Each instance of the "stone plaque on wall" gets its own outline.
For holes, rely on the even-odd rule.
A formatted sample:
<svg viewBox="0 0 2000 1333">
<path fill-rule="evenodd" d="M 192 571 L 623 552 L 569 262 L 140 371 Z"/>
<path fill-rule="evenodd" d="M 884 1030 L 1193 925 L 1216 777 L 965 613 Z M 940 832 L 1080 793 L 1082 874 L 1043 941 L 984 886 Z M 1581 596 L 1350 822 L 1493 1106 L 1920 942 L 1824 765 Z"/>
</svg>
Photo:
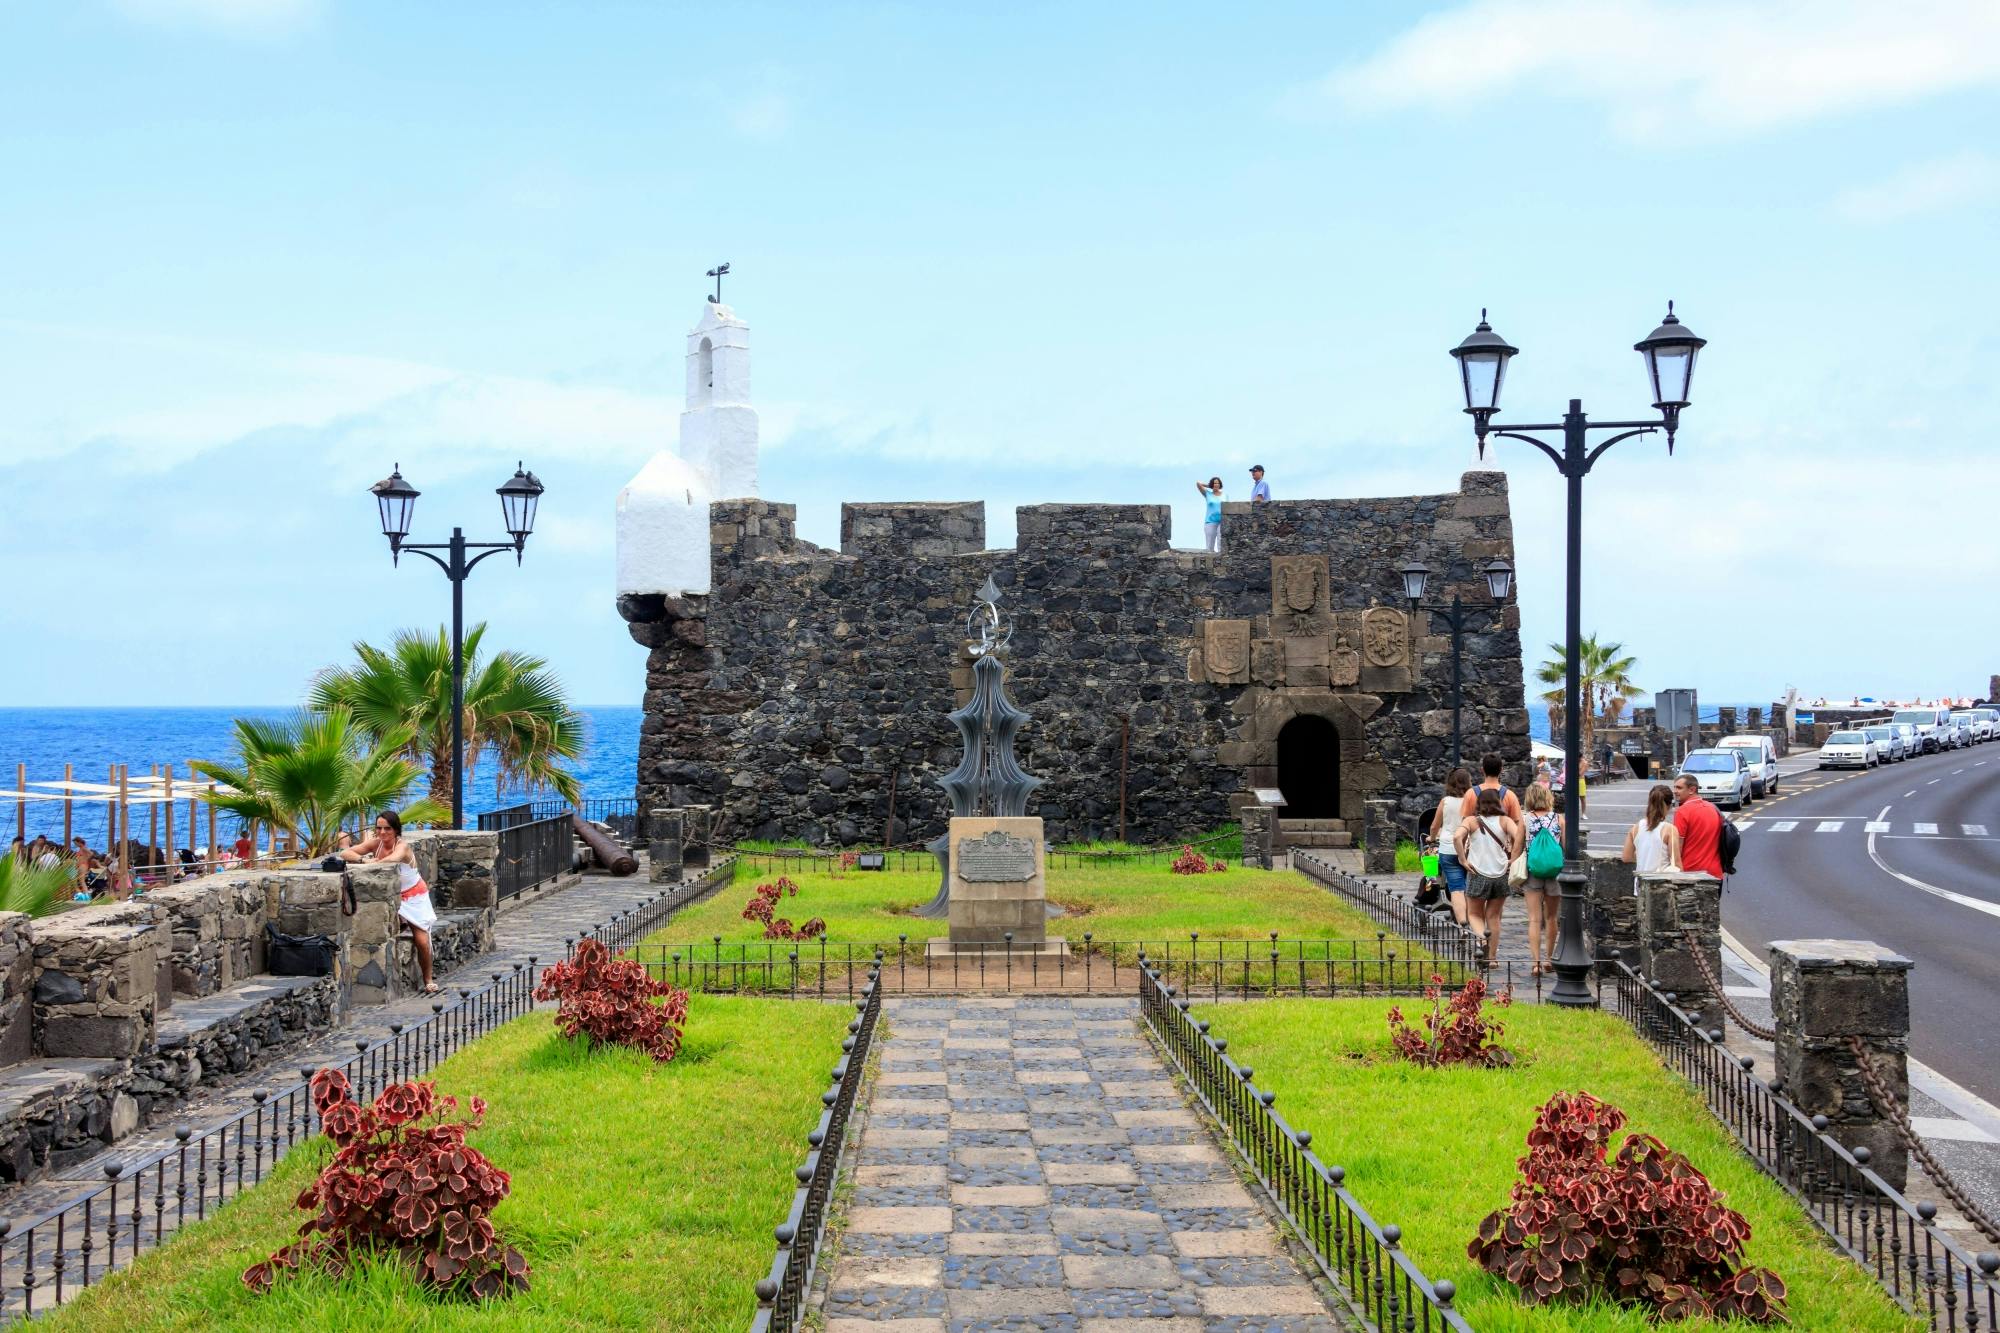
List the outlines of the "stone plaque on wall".
<svg viewBox="0 0 2000 1333">
<path fill-rule="evenodd" d="M 1248 684 L 1250 676 L 1250 625 L 1248 620 L 1210 620 L 1205 622 L 1203 643 L 1205 674 L 1209 681 L 1220 684 Z"/>
<path fill-rule="evenodd" d="M 1028 838 L 993 829 L 976 838 L 966 836 L 958 841 L 955 856 L 955 865 L 959 879 L 972 883 L 1008 883 L 1029 881 L 1035 877 L 1037 864 L 1035 844 Z"/>
<path fill-rule="evenodd" d="M 1362 614 L 1362 651 L 1370 665 L 1377 667 L 1393 667 L 1406 663 L 1408 658 L 1408 621 L 1404 612 L 1390 607 L 1373 607 Z"/>
<path fill-rule="evenodd" d="M 1274 633 L 1293 635 L 1324 634 L 1329 627 L 1329 568 L 1327 556 L 1323 555 L 1272 556 L 1272 625 Z"/>
<path fill-rule="evenodd" d="M 1328 659 L 1329 684 L 1335 687 L 1351 687 L 1358 684 L 1360 673 L 1360 654 L 1353 648 L 1346 634 L 1339 634 Z"/>
<path fill-rule="evenodd" d="M 1328 683 L 1328 639 L 1325 634 L 1287 637 L 1284 641 L 1286 683 L 1291 686 L 1322 687 Z"/>
<path fill-rule="evenodd" d="M 1284 641 L 1278 639 L 1266 638 L 1254 640 L 1252 646 L 1251 669 L 1252 679 L 1258 684 L 1270 686 L 1281 685 L 1285 680 L 1285 664 Z"/>
</svg>

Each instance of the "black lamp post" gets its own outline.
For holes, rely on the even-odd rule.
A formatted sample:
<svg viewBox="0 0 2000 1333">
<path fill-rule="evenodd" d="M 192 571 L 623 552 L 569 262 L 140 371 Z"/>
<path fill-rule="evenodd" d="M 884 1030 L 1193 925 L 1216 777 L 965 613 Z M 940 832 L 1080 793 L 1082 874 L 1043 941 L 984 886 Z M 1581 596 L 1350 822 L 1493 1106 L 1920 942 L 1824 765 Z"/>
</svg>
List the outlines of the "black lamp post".
<svg viewBox="0 0 2000 1333">
<path fill-rule="evenodd" d="M 538 500 L 545 489 L 535 476 L 518 466 L 515 475 L 497 489 L 510 542 L 467 543 L 461 529 L 454 526 L 449 543 L 411 543 L 406 540 L 415 503 L 420 493 L 403 479 L 399 463 L 388 478 L 370 487 L 378 501 L 382 530 L 389 542 L 395 564 L 404 550 L 418 551 L 444 571 L 452 586 L 452 828 L 463 827 L 463 686 L 463 583 L 474 566 L 498 551 L 514 550 L 519 564 L 527 537 L 532 533 Z M 446 558 L 439 558 L 433 551 L 446 551 Z M 480 552 L 467 560 L 468 551 Z"/>
<path fill-rule="evenodd" d="M 1689 405 L 1689 389 L 1698 351 L 1706 344 L 1677 320 L 1670 303 L 1664 323 L 1634 346 L 1644 359 L 1658 420 L 1589 423 L 1578 399 L 1572 399 L 1561 422 L 1510 426 L 1494 424 L 1508 361 L 1519 351 L 1493 332 L 1483 313 L 1475 331 L 1450 353 L 1458 361 L 1467 413 L 1472 416 L 1482 458 L 1488 434 L 1532 443 L 1552 461 L 1567 481 L 1564 867 L 1560 875 L 1560 933 L 1554 963 L 1557 981 L 1551 996 L 1555 1003 L 1578 1007 L 1594 1006 L 1595 1000 L 1585 983 L 1593 962 L 1583 939 L 1583 888 L 1588 882 L 1580 850 L 1580 811 L 1582 704 L 1580 693 L 1580 589 L 1582 481 L 1605 450 L 1626 439 L 1664 429 L 1670 455 L 1681 410 Z M 1529 432 L 1562 432 L 1561 448 Z M 1591 447 L 1589 431 L 1619 432 Z"/>
<path fill-rule="evenodd" d="M 1451 708 L 1453 713 L 1451 737 L 1451 765 L 1456 768 L 1462 764 L 1461 724 L 1462 707 L 1462 647 L 1468 612 L 1455 591 L 1448 606 L 1420 606 L 1426 590 L 1431 571 L 1420 562 L 1413 560 L 1400 568 L 1406 596 L 1413 611 L 1425 611 L 1443 618 L 1452 630 L 1451 664 L 1452 668 Z M 1510 589 L 1514 571 L 1506 561 L 1496 558 L 1481 568 L 1489 594 L 1496 605 L 1504 603 Z"/>
</svg>

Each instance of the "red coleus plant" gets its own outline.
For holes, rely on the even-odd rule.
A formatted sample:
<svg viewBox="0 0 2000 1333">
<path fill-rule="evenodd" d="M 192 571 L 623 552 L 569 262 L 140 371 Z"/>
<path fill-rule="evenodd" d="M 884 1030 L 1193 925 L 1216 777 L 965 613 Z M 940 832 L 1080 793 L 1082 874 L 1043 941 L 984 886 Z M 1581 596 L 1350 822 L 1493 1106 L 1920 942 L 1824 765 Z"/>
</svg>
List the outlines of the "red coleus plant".
<svg viewBox="0 0 2000 1333">
<path fill-rule="evenodd" d="M 764 938 L 795 940 L 816 938 L 824 934 L 826 928 L 823 919 L 815 917 L 796 927 L 788 918 L 776 916 L 777 905 L 784 895 L 796 896 L 800 887 L 787 877 L 780 877 L 775 883 L 759 885 L 741 913 L 744 919 L 760 922 L 764 927 Z"/>
<path fill-rule="evenodd" d="M 310 1081 L 311 1096 L 336 1153 L 317 1179 L 298 1196 L 297 1205 L 314 1213 L 300 1228 L 300 1238 L 245 1271 L 241 1279 L 253 1292 L 269 1291 L 280 1272 L 310 1268 L 341 1276 L 362 1253 L 401 1254 L 424 1284 L 437 1292 L 485 1300 L 527 1288 L 530 1268 L 522 1255 L 499 1238 L 488 1215 L 511 1191 L 510 1177 L 465 1141 L 485 1116 L 485 1102 L 471 1097 L 469 1118 L 457 1117 L 458 1099 L 439 1095 L 430 1081 L 391 1084 L 366 1108 L 355 1101 L 344 1073 L 322 1068 Z"/>
<path fill-rule="evenodd" d="M 1514 1055 L 1497 1043 L 1504 1032 L 1503 1024 L 1482 1012 L 1488 998 L 1485 980 L 1474 975 L 1448 1002 L 1444 999 L 1444 977 L 1434 973 L 1424 993 L 1431 1010 L 1423 1015 L 1423 1032 L 1407 1024 L 1400 1006 L 1390 1008 L 1387 1017 L 1396 1051 L 1406 1060 L 1429 1068 L 1465 1063 L 1493 1068 L 1512 1064 Z M 1492 998 L 1495 1005 L 1503 1008 L 1513 1001 L 1509 991 Z"/>
<path fill-rule="evenodd" d="M 1189 875 L 1207 873 L 1219 873 L 1226 870 L 1226 863 L 1219 859 L 1209 859 L 1190 845 L 1183 845 L 1180 854 L 1171 865 L 1172 874 Z"/>
<path fill-rule="evenodd" d="M 555 1027 L 566 1036 L 587 1035 L 593 1042 L 634 1046 L 660 1062 L 670 1061 L 679 1053 L 689 1002 L 689 993 L 664 981 L 653 980 L 644 965 L 634 960 L 614 960 L 604 943 L 588 937 L 579 943 L 571 960 L 545 969 L 535 991 L 535 999 L 559 1001 Z"/>
<path fill-rule="evenodd" d="M 1689 1160 L 1649 1135 L 1631 1134 L 1612 1158 L 1609 1145 L 1627 1119 L 1621 1109 L 1581 1092 L 1555 1096 L 1539 1110 L 1508 1206 L 1485 1217 L 1467 1251 L 1484 1269 L 1517 1285 L 1526 1304 L 1585 1300 L 1593 1296 L 1644 1308 L 1665 1321 L 1704 1316 L 1786 1323 L 1784 1282 L 1771 1270 L 1740 1265 L 1751 1228 Z"/>
</svg>

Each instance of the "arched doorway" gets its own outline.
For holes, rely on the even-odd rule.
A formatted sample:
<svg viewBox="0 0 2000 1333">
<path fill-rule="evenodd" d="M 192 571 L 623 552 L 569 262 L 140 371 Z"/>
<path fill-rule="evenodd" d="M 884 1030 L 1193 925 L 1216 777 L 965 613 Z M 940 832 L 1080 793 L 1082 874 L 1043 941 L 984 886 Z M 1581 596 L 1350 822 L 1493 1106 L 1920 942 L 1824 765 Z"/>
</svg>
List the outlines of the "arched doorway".
<svg viewBox="0 0 2000 1333">
<path fill-rule="evenodd" d="M 1340 817 L 1339 753 L 1341 740 L 1333 723 L 1323 716 L 1301 714 L 1285 722 L 1277 737 L 1278 785 L 1287 803 L 1282 815 L 1288 819 L 1331 819 Z"/>
</svg>

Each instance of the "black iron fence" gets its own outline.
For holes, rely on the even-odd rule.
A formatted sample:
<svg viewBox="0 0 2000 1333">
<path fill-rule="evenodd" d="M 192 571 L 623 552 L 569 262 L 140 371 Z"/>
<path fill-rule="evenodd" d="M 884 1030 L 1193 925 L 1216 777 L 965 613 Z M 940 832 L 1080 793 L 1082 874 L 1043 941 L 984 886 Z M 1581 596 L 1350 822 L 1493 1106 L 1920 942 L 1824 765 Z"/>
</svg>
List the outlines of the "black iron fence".
<svg viewBox="0 0 2000 1333">
<path fill-rule="evenodd" d="M 531 821 L 535 817 L 531 806 L 525 802 L 508 807 L 479 813 L 476 817 L 476 826 L 479 831 L 495 831 Z"/>
<path fill-rule="evenodd" d="M 1468 927 L 1456 923 L 1448 908 L 1435 911 L 1419 907 L 1413 898 L 1390 892 L 1338 868 L 1331 860 L 1310 851 L 1294 850 L 1292 860 L 1294 867 L 1337 894 L 1398 935 L 1420 943 L 1441 956 L 1459 956 L 1457 950 L 1474 950 L 1465 957 L 1476 957 L 1477 937 Z"/>
<path fill-rule="evenodd" d="M 302 1080 L 271 1092 L 253 1092 L 253 1106 L 205 1130 L 175 1129 L 176 1144 L 106 1168 L 104 1184 L 28 1221 L 0 1220 L 0 1319 L 19 1319 L 53 1307 L 174 1234 L 187 1221 L 198 1220 L 243 1189 L 257 1184 L 290 1150 L 319 1133 L 307 1082 L 318 1066 L 301 1070 Z M 420 1076 L 463 1047 L 532 1008 L 536 960 L 489 973 L 485 985 L 456 989 L 456 998 L 433 1002 L 431 1016 L 412 1024 L 391 1024 L 389 1039 L 355 1041 L 355 1054 L 332 1066 L 347 1074 L 358 1100 L 368 1101 L 389 1084 Z"/>
<path fill-rule="evenodd" d="M 843 1056 L 831 1071 L 831 1086 L 820 1096 L 824 1109 L 815 1128 L 808 1135 L 809 1154 L 795 1172 L 798 1184 L 784 1222 L 774 1232 L 778 1247 L 768 1275 L 756 1284 L 758 1308 L 751 1333 L 787 1333 L 801 1324 L 840 1164 L 845 1136 L 881 1012 L 882 988 L 871 980 L 863 985 L 842 1046 Z"/>
<path fill-rule="evenodd" d="M 1912 1202 L 1870 1169 L 1867 1148 L 1847 1149 L 1828 1135 L 1825 1116 L 1807 1116 L 1784 1096 L 1781 1087 L 1754 1074 L 1752 1057 L 1729 1052 L 1720 1029 L 1703 1029 L 1667 995 L 1619 961 L 1610 970 L 1618 1014 L 1697 1090 L 1751 1158 L 1795 1198 L 1810 1217 L 1840 1249 L 1869 1271 L 1899 1304 L 1938 1330 L 1993 1330 L 2000 1315 L 2000 1255 L 1971 1255 L 1933 1225 L 1935 1205 Z"/>
<path fill-rule="evenodd" d="M 1189 998 L 1170 982 L 1164 969 L 1148 966 L 1139 971 L 1142 1014 L 1161 1046 L 1299 1236 L 1356 1317 L 1374 1330 L 1471 1330 L 1452 1305 L 1457 1290 L 1449 1280 L 1431 1281 L 1400 1246 L 1400 1228 L 1377 1222 L 1346 1187 L 1342 1168 L 1325 1166 L 1310 1150 L 1311 1134 L 1292 1128 L 1274 1108 L 1275 1094 L 1252 1084 L 1251 1071 L 1228 1058 L 1225 1043 L 1188 1015 Z"/>
<path fill-rule="evenodd" d="M 723 937 L 662 943 L 628 942 L 623 953 L 646 964 L 650 975 L 690 990 L 820 999 L 857 997 L 878 968 L 881 989 L 900 994 L 987 992 L 1130 995 L 1145 964 L 1158 969 L 1185 994 L 1218 1000 L 1294 996 L 1419 995 L 1435 976 L 1457 987 L 1477 970 L 1477 946 L 1469 940 L 1443 939 L 1441 956 L 1380 933 L 1371 939 L 1280 939 L 1276 931 L 1252 939 L 1203 939 L 1197 932 L 1179 940 L 1103 940 L 1086 931 L 1063 952 L 1044 952 L 1006 942 L 981 950 L 933 949 L 931 941 L 900 935 L 893 941 L 770 940 L 726 941 Z M 1511 973 L 1491 973 L 1494 986 L 1511 985 Z"/>
<path fill-rule="evenodd" d="M 574 864 L 573 824 L 568 814 L 548 818 L 503 824 L 498 827 L 498 844 L 495 866 L 496 889 L 499 900 L 504 900 L 571 870 Z"/>
<path fill-rule="evenodd" d="M 635 797 L 618 798 L 590 798 L 574 803 L 554 799 L 537 801 L 531 804 L 531 817 L 537 820 L 565 817 L 574 812 L 581 815 L 586 821 L 602 823 L 612 828 L 618 837 L 628 844 L 645 841 Z"/>
</svg>

